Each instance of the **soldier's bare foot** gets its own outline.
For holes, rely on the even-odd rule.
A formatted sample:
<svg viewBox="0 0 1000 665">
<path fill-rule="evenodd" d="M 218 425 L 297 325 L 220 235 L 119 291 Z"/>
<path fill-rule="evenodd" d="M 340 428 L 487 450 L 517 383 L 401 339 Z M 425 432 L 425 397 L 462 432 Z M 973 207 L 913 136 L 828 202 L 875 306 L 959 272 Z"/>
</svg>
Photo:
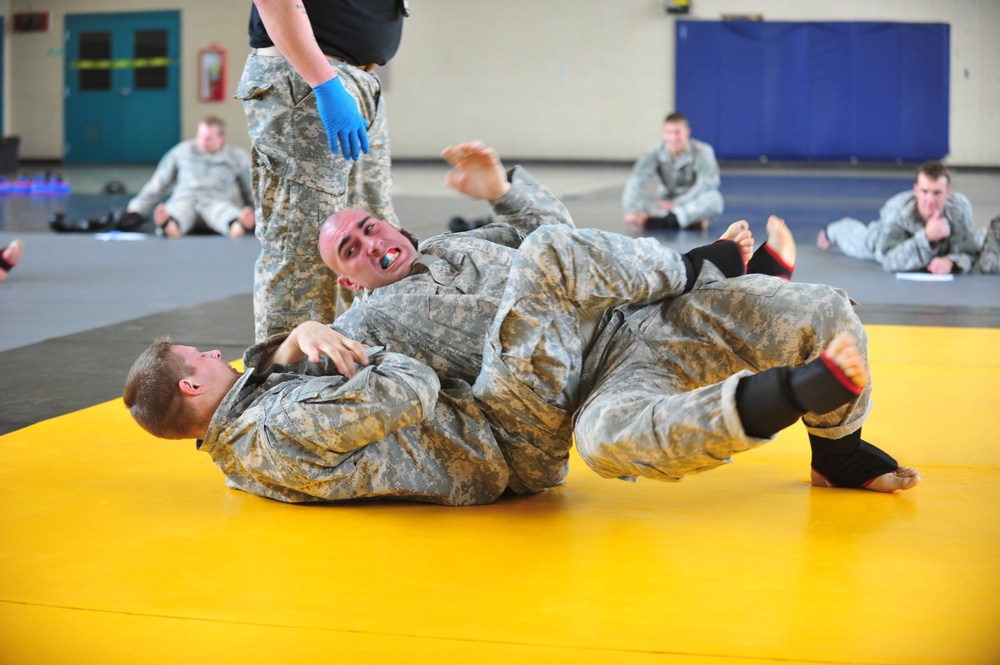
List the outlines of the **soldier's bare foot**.
<svg viewBox="0 0 1000 665">
<path fill-rule="evenodd" d="M 24 245 L 20 239 L 15 239 L 0 251 L 0 282 L 3 282 L 7 278 L 9 270 L 17 265 L 23 253 Z"/>
<path fill-rule="evenodd" d="M 915 467 L 900 467 L 896 470 L 877 477 L 865 485 L 864 489 L 881 492 L 890 493 L 897 490 L 907 490 L 919 484 L 921 477 L 919 472 Z"/>
<path fill-rule="evenodd" d="M 230 223 L 229 234 L 230 238 L 238 238 L 253 234 L 255 228 L 254 209 L 248 206 L 242 209 L 237 219 Z"/>
<path fill-rule="evenodd" d="M 739 245 L 743 258 L 744 263 L 748 263 L 753 254 L 753 246 L 754 242 L 747 220 L 740 220 L 732 223 L 720 237 L 720 240 L 730 240 L 735 242 Z"/>
<path fill-rule="evenodd" d="M 169 212 L 164 204 L 158 204 L 154 210 L 153 215 L 154 223 L 163 235 L 169 238 L 175 239 L 181 237 L 181 232 L 177 221 L 171 217 Z"/>
<path fill-rule="evenodd" d="M 785 263 L 789 270 L 793 270 L 796 262 L 796 244 L 794 239 L 784 220 L 772 214 L 768 219 L 766 226 L 766 230 L 768 238 L 766 243 L 771 250 Z"/>
<path fill-rule="evenodd" d="M 917 468 L 901 466 L 895 470 L 878 476 L 861 487 L 866 490 L 889 493 L 899 490 L 907 490 L 919 484 L 921 477 Z M 811 485 L 819 487 L 835 487 L 829 481 L 815 470 L 811 468 Z"/>
<path fill-rule="evenodd" d="M 624 220 L 626 224 L 641 228 L 645 226 L 649 217 L 648 214 L 635 212 L 629 212 L 624 215 Z"/>
<path fill-rule="evenodd" d="M 869 380 L 868 370 L 857 346 L 857 341 L 851 333 L 845 332 L 839 332 L 826 348 L 825 354 L 857 387 L 862 388 L 868 384 Z"/>
<path fill-rule="evenodd" d="M 829 249 L 831 247 L 831 243 L 828 238 L 825 229 L 819 232 L 816 243 L 819 248 L 825 250 Z"/>
</svg>

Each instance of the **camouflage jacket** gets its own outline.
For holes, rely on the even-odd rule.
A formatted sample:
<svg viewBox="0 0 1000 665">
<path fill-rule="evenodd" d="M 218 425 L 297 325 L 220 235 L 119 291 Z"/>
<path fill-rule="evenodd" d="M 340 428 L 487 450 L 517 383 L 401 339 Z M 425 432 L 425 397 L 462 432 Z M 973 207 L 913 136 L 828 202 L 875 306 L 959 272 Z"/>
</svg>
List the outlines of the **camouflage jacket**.
<svg viewBox="0 0 1000 665">
<path fill-rule="evenodd" d="M 371 363 L 349 380 L 339 375 L 328 359 L 316 364 L 305 361 L 289 366 L 274 365 L 259 374 L 253 367 L 273 351 L 287 335 L 278 335 L 247 350 L 244 360 L 247 369 L 219 406 L 198 449 L 208 453 L 226 476 L 228 485 L 253 494 L 290 503 L 327 502 L 373 498 L 392 498 L 452 505 L 472 505 L 493 502 L 505 489 L 509 478 L 506 463 L 489 427 L 475 403 L 470 385 L 456 380 L 441 380 L 424 364 L 396 353 L 370 353 Z"/>
<path fill-rule="evenodd" d="M 254 206 L 252 194 L 248 152 L 240 148 L 227 143 L 217 152 L 208 154 L 199 152 L 194 139 L 182 142 L 166 153 L 159 163 L 152 177 L 129 203 L 129 207 L 147 216 L 173 187 L 172 196 L 195 199 L 202 198 L 229 200 L 233 194 L 234 184 L 238 184 L 243 204 Z"/>
<path fill-rule="evenodd" d="M 925 224 L 916 211 L 916 201 L 911 189 L 892 196 L 881 208 L 879 221 L 870 225 L 866 240 L 868 247 L 887 272 L 904 272 L 925 270 L 933 257 L 941 257 L 949 259 L 954 263 L 956 272 L 965 273 L 971 271 L 978 249 L 974 236 L 971 204 L 965 196 L 955 191 L 945 202 L 943 215 L 950 222 L 951 236 L 935 242 L 929 241 L 924 231 Z"/>
</svg>

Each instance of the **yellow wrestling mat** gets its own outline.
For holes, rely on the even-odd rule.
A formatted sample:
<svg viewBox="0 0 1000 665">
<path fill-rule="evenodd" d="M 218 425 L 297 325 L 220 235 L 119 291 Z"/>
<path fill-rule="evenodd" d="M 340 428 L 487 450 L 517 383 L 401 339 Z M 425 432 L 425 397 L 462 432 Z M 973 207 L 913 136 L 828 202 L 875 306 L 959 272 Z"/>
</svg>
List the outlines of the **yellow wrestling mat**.
<svg viewBox="0 0 1000 665">
<path fill-rule="evenodd" d="M 1000 663 L 1000 330 L 870 326 L 875 406 L 864 436 L 922 472 L 923 483 L 909 492 L 893 495 L 809 487 L 807 437 L 798 424 L 765 448 L 737 457 L 735 464 L 674 484 L 602 480 L 574 457 L 567 485 L 538 496 L 473 508 L 387 503 L 303 507 L 283 504 L 226 489 L 221 472 L 190 442 L 158 441 L 140 431 L 117 400 L 0 436 L 0 662 L 22 665 L 64 663 L 668 663 L 673 665 L 779 663 L 949 664 Z"/>
</svg>

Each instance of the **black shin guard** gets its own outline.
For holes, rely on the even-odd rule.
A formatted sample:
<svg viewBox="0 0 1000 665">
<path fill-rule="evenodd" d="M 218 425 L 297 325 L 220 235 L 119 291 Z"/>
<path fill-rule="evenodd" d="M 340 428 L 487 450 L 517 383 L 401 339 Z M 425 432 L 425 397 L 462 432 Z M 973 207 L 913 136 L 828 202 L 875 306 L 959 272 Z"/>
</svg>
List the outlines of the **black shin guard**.
<svg viewBox="0 0 1000 665">
<path fill-rule="evenodd" d="M 758 248 L 754 253 L 751 259 L 747 264 L 747 272 L 751 274 L 762 274 L 780 277 L 786 279 L 790 279 L 794 270 L 794 266 L 790 266 L 778 256 L 765 243 Z"/>
<path fill-rule="evenodd" d="M 855 399 L 861 390 L 848 380 L 835 364 L 821 357 L 803 366 L 774 368 L 740 379 L 736 392 L 736 406 L 746 433 L 757 438 L 766 438 L 791 425 L 802 415 L 808 412 L 819 414 L 827 413 Z"/>
<path fill-rule="evenodd" d="M 736 407 L 745 431 L 747 435 L 758 438 L 768 438 L 797 421 L 807 411 L 801 408 L 792 394 L 788 375 L 792 369 L 788 367 L 778 367 L 740 379 L 736 391 Z"/>
<path fill-rule="evenodd" d="M 889 454 L 861 439 L 861 429 L 840 439 L 826 439 L 810 433 L 809 438 L 812 451 L 812 468 L 836 487 L 862 488 L 872 480 L 882 475 L 896 470 L 899 465 Z"/>
<path fill-rule="evenodd" d="M 705 261 L 711 261 L 727 278 L 745 275 L 745 270 L 742 255 L 738 245 L 734 241 L 726 240 L 719 240 L 707 245 L 697 247 L 683 254 L 687 271 L 687 280 L 685 292 L 690 291 L 693 287 Z"/>
</svg>

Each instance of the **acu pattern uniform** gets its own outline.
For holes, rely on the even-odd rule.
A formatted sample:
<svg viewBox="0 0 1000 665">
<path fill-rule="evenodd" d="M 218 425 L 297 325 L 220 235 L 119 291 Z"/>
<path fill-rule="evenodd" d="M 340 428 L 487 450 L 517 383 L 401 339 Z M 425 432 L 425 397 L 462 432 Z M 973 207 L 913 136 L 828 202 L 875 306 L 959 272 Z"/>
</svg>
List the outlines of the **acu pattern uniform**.
<svg viewBox="0 0 1000 665">
<path fill-rule="evenodd" d="M 675 205 L 674 213 L 682 229 L 700 220 L 713 221 L 723 213 L 724 203 L 720 190 L 720 171 L 712 145 L 689 138 L 687 149 L 675 158 L 663 140 L 647 149 L 635 164 L 623 192 L 622 206 L 625 212 L 641 212 L 653 217 L 663 217 L 667 212 L 656 204 L 656 200 L 671 200 Z M 657 181 L 657 195 L 654 199 L 647 191 L 653 180 Z"/>
<path fill-rule="evenodd" d="M 369 292 L 330 326 L 348 337 L 373 345 L 379 345 L 427 363 L 442 377 L 458 378 L 472 385 L 480 373 L 485 335 L 493 321 L 518 246 L 531 231 L 546 224 L 564 223 L 571 219 L 564 205 L 520 167 L 515 167 L 508 175 L 512 185 L 506 194 L 493 202 L 493 211 L 502 217 L 511 213 L 511 223 L 496 223 L 468 232 L 436 236 L 420 243 L 420 254 L 407 278 Z M 518 492 L 536 492 L 559 483 L 567 471 L 569 441 L 560 459 L 540 470 L 531 462 L 523 469 L 512 463 L 511 488 Z M 491 420 L 505 453 L 509 455 L 512 447 L 503 443 L 517 438 Z"/>
<path fill-rule="evenodd" d="M 954 262 L 954 272 L 965 273 L 971 272 L 978 249 L 973 230 L 971 202 L 963 195 L 954 191 L 945 201 L 942 215 L 949 221 L 951 235 L 936 242 L 930 241 L 924 232 L 925 224 L 917 211 L 916 200 L 911 189 L 892 196 L 881 208 L 879 219 L 866 225 L 856 219 L 845 218 L 829 224 L 825 229 L 828 240 L 850 258 L 878 261 L 887 272 L 909 272 L 925 270 L 934 257 L 946 258 Z"/>
<path fill-rule="evenodd" d="M 165 204 L 170 216 L 175 219 L 182 234 L 188 234 L 200 220 L 220 235 L 228 235 L 230 223 L 238 219 L 241 209 L 232 203 L 234 185 L 238 185 L 241 197 L 247 206 L 253 206 L 248 156 L 245 150 L 227 143 L 218 151 L 204 154 L 197 149 L 197 140 L 191 139 L 180 143 L 164 155 L 151 178 L 128 204 L 129 208 L 147 217 L 173 185 L 173 191 Z"/>
<path fill-rule="evenodd" d="M 818 356 L 839 330 L 854 330 L 864 351 L 864 332 L 843 292 L 826 286 L 793 284 L 777 278 L 754 276 L 721 282 L 722 274 L 708 263 L 696 291 L 675 299 L 689 304 L 680 310 L 658 303 L 628 313 L 617 310 L 607 316 L 594 344 L 571 300 L 590 308 L 610 306 L 614 300 L 676 295 L 685 288 L 683 258 L 648 238 L 637 241 L 592 230 L 574 230 L 566 207 L 521 168 L 511 170 L 511 189 L 493 203 L 493 212 L 506 221 L 463 233 L 441 235 L 423 242 L 410 277 L 374 290 L 331 326 L 348 337 L 386 346 L 425 361 L 440 374 L 470 381 L 511 468 L 510 487 L 517 492 L 537 492 L 564 479 L 572 439 L 567 420 L 581 397 L 594 391 L 577 418 L 577 444 L 589 465 L 603 475 L 670 478 L 723 463 L 728 453 L 715 456 L 725 445 L 732 453 L 768 441 L 743 434 L 732 394 L 738 373 L 803 363 Z M 606 404 L 625 386 L 641 391 L 647 404 L 656 401 L 656 416 L 628 410 L 633 430 L 628 440 L 616 440 L 623 423 L 607 421 Z M 806 422 L 820 435 L 832 439 L 859 428 L 869 408 L 868 392 L 846 408 Z M 496 312 L 514 309 L 539 317 L 535 325 L 516 326 L 501 338 L 502 320 Z M 662 456 L 684 458 L 676 468 L 656 474 L 643 472 L 645 466 L 667 467 Z M 674 422 L 698 421 L 681 441 L 675 441 Z M 703 391 L 703 404 L 690 395 L 678 395 L 726 379 L 725 383 Z M 726 427 L 708 437 L 710 443 L 700 444 L 699 432 L 721 425 Z M 484 338 L 496 318 L 497 329 L 490 333 L 487 362 L 483 361 Z M 687 363 L 672 357 L 691 348 L 700 349 Z M 727 308 L 736 305 L 747 309 L 734 324 Z M 516 250 L 535 228 L 527 249 Z M 579 446 L 582 433 L 592 445 Z M 621 456 L 632 461 L 626 465 L 613 460 Z M 706 407 L 705 416 L 690 409 Z"/>
<path fill-rule="evenodd" d="M 342 288 L 318 255 L 315 244 L 321 225 L 330 214 L 349 208 L 363 209 L 398 225 L 392 205 L 390 148 L 385 106 L 379 77 L 367 68 L 388 63 L 400 44 L 403 18 L 398 0 L 302 0 L 319 46 L 334 67 L 344 88 L 354 97 L 367 124 L 370 151 L 354 162 L 331 153 L 312 89 L 285 59 L 277 55 L 259 55 L 255 51 L 273 46 L 254 6 L 250 20 L 250 45 L 255 52 L 247 59 L 236 96 L 243 101 L 251 143 L 251 166 L 257 203 L 257 236 L 263 245 L 255 267 L 254 292 L 255 332 L 258 342 L 307 320 L 331 321 L 351 304 L 352 292 Z"/>
<path fill-rule="evenodd" d="M 575 439 L 582 458 L 601 476 L 674 480 L 727 463 L 730 457 L 774 439 L 747 435 L 737 409 L 736 390 L 740 379 L 772 368 L 804 365 L 818 358 L 838 332 L 850 331 L 858 341 L 862 357 L 866 357 L 866 333 L 845 292 L 825 285 L 792 283 L 776 277 L 756 274 L 727 279 L 714 264 L 705 262 L 691 292 L 678 295 L 685 280 L 684 269 L 670 258 L 676 254 L 658 247 L 660 256 L 627 237 L 547 225 L 532 233 L 519 248 L 496 319 L 488 337 L 481 375 L 473 390 L 484 404 L 494 404 L 507 429 L 518 430 L 517 418 L 532 426 L 519 428 L 553 451 L 560 445 L 559 428 L 576 409 Z M 804 413 L 803 420 L 819 447 L 858 431 L 871 408 L 869 385 L 851 402 L 825 414 Z M 590 342 L 589 319 L 594 311 L 605 314 L 595 339 Z M 522 397 L 543 398 L 549 412 Z M 564 448 L 571 434 L 563 429 L 561 438 Z M 548 430 L 535 426 L 536 422 L 552 423 Z M 644 307 L 640 303 L 669 298 Z"/>
<path fill-rule="evenodd" d="M 205 439 L 197 443 L 200 450 L 207 452 L 227 477 L 227 485 L 256 495 L 291 503 L 328 502 L 375 498 L 392 498 L 459 506 L 491 503 L 506 489 L 508 474 L 506 463 L 474 401 L 470 385 L 457 380 L 439 380 L 430 368 L 412 359 L 393 353 L 368 351 L 371 362 L 350 379 L 340 376 L 328 358 L 313 364 L 306 359 L 291 366 L 274 365 L 259 374 L 253 368 L 282 342 L 284 334 L 248 349 L 243 360 L 247 369 L 223 400 L 210 423 Z"/>
</svg>

